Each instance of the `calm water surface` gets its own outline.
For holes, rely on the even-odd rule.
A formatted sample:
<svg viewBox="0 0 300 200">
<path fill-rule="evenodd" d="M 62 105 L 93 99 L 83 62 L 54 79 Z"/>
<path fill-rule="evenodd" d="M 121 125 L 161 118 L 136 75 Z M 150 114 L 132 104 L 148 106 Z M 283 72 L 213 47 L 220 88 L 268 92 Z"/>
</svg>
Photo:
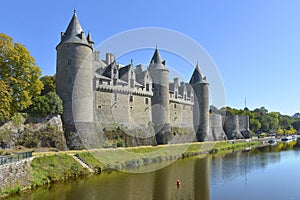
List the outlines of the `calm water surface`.
<svg viewBox="0 0 300 200">
<path fill-rule="evenodd" d="M 166 200 L 173 199 L 222 200 L 279 200 L 300 199 L 300 149 L 298 146 L 291 149 L 294 144 L 281 144 L 278 146 L 272 146 L 249 151 L 240 152 L 219 156 L 208 156 L 204 158 L 195 157 L 176 161 L 167 167 L 154 172 L 141 174 L 116 172 L 108 174 L 103 174 L 69 183 L 57 184 L 48 188 L 43 188 L 23 194 L 10 199 L 41 200 L 94 200 L 98 199 L 111 200 L 131 200 L 135 199 L 139 200 L 148 199 Z M 177 179 L 182 180 L 179 189 L 176 184 Z"/>
</svg>

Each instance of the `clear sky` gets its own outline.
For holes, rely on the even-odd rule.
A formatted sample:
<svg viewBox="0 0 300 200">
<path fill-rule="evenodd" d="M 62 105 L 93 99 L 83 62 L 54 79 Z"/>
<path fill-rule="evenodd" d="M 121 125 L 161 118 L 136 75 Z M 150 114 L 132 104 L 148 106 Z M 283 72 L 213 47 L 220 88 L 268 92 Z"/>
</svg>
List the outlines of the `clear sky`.
<svg viewBox="0 0 300 200">
<path fill-rule="evenodd" d="M 247 100 L 247 106 L 251 109 L 264 106 L 270 111 L 277 111 L 283 114 L 291 115 L 300 111 L 300 93 L 299 89 L 300 65 L 300 0 L 244 0 L 198 0 L 190 1 L 164 0 L 140 1 L 132 0 L 122 1 L 110 0 L 106 1 L 94 0 L 29 0 L 23 1 L 15 0 L 1 1 L 0 24 L 0 31 L 12 37 L 15 41 L 25 45 L 43 71 L 43 75 L 53 75 L 55 71 L 56 53 L 55 48 L 60 39 L 60 32 L 65 30 L 73 14 L 74 7 L 76 7 L 78 17 L 85 32 L 90 31 L 96 44 L 101 42 L 115 34 L 131 29 L 146 27 L 160 27 L 175 30 L 189 36 L 201 45 L 209 54 L 218 68 L 224 84 L 226 95 L 226 105 L 237 108 L 243 108 L 245 96 Z M 148 62 L 151 56 L 147 59 L 144 63 Z"/>
</svg>

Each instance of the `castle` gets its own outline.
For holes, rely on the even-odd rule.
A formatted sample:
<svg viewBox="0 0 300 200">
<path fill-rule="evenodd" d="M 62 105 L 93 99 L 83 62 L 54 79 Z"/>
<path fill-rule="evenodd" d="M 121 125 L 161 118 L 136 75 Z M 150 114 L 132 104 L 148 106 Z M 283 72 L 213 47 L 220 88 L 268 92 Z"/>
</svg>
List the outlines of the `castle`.
<svg viewBox="0 0 300 200">
<path fill-rule="evenodd" d="M 170 83 L 169 78 L 169 71 L 165 62 L 162 58 L 157 47 L 145 71 L 142 65 L 134 66 L 132 62 L 125 66 L 116 62 L 115 56 L 111 53 L 106 53 L 105 61 L 100 59 L 100 53 L 94 50 L 94 42 L 89 32 L 86 37 L 75 12 L 65 32 L 61 32 L 61 42 L 56 46 L 57 54 L 56 79 L 57 93 L 63 101 L 64 112 L 63 117 L 66 138 L 70 148 L 77 148 L 83 140 L 89 140 L 83 136 L 92 135 L 115 126 L 132 136 L 132 140 L 142 139 L 144 143 L 150 145 L 185 142 L 230 139 L 234 137 L 243 137 L 243 133 L 249 132 L 249 118 L 238 116 L 223 117 L 217 114 L 209 114 L 209 84 L 197 65 L 196 66 L 189 83 L 181 82 L 176 78 Z"/>
</svg>

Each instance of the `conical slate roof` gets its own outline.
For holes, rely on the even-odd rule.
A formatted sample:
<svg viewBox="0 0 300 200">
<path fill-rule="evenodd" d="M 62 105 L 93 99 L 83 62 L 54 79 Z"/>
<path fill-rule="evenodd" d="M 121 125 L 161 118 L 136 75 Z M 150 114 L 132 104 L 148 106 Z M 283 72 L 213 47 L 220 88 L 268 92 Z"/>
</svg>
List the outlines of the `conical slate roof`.
<svg viewBox="0 0 300 200">
<path fill-rule="evenodd" d="M 156 47 L 156 49 L 151 60 L 151 63 L 157 63 L 161 64 L 162 63 L 162 59 L 160 55 L 159 51 Z"/>
<path fill-rule="evenodd" d="M 202 83 L 207 83 L 207 80 L 206 82 L 205 78 L 200 70 L 198 63 L 197 63 L 196 67 L 194 71 L 190 80 L 189 84 Z"/>
<path fill-rule="evenodd" d="M 166 69 L 165 65 L 165 61 L 163 61 L 159 52 L 158 48 L 157 47 L 154 53 L 150 62 L 149 68 L 150 70 L 155 69 Z"/>
<path fill-rule="evenodd" d="M 74 13 L 74 14 L 65 32 L 62 36 L 61 44 L 62 43 L 81 43 L 89 45 L 89 44 L 83 32 L 83 30 L 77 17 L 76 12 L 75 10 Z"/>
</svg>

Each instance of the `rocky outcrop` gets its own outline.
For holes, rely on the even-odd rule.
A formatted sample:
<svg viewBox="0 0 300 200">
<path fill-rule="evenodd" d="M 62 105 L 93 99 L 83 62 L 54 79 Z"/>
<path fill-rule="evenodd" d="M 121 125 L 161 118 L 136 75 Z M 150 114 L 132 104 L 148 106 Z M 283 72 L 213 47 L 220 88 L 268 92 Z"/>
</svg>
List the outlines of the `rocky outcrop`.
<svg viewBox="0 0 300 200">
<path fill-rule="evenodd" d="M 54 147 L 58 148 L 62 150 L 67 149 L 65 138 L 62 129 L 62 122 L 60 116 L 54 116 L 43 118 L 34 117 L 36 118 L 28 117 L 30 118 L 25 120 L 25 118 L 21 116 L 23 118 L 17 123 L 12 121 L 8 121 L 0 127 L 0 148 L 4 149 L 5 148 L 14 148 L 18 145 L 29 147 Z"/>
</svg>

